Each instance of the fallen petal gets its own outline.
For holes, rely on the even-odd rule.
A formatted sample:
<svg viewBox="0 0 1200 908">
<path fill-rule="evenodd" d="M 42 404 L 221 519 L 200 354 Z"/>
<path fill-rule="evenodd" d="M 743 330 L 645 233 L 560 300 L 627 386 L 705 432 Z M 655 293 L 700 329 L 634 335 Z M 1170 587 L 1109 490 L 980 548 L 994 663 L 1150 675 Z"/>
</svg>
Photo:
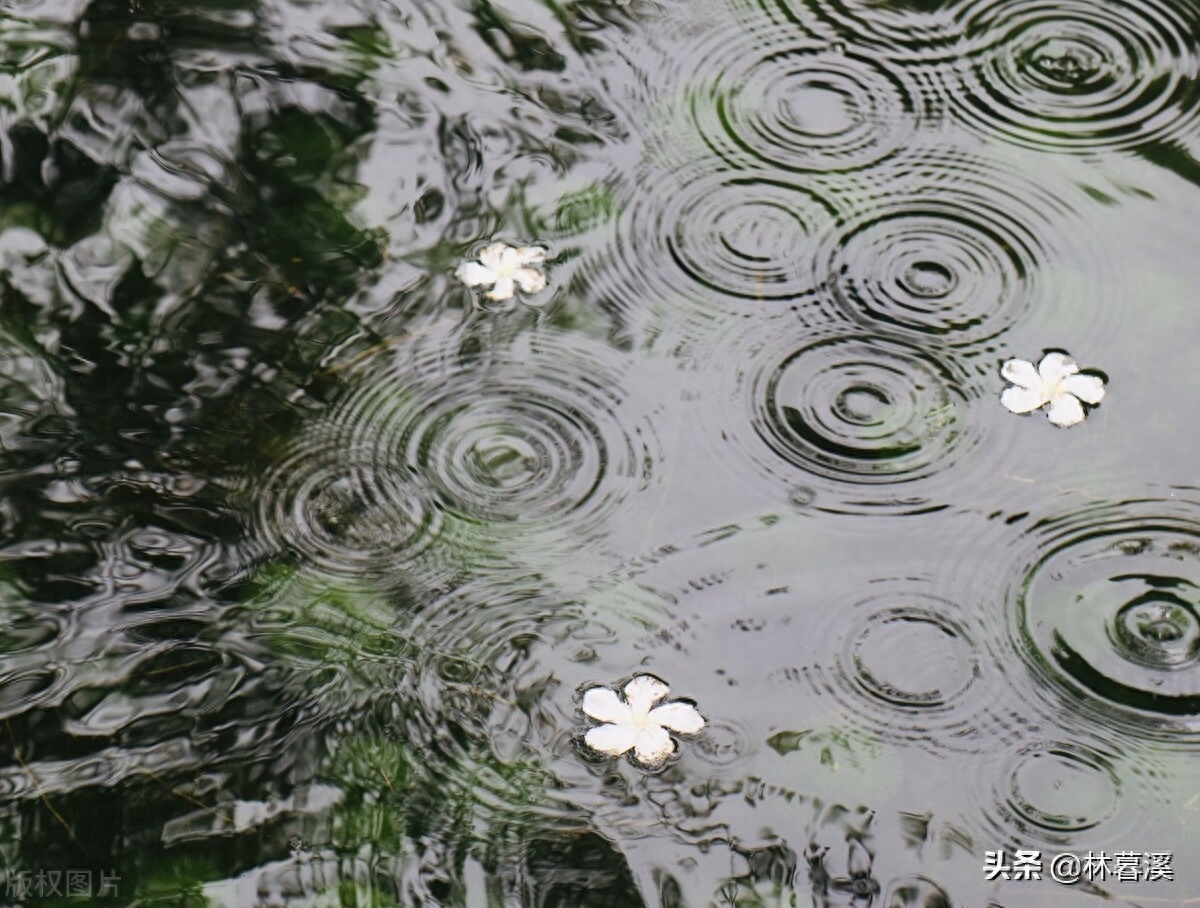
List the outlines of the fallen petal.
<svg viewBox="0 0 1200 908">
<path fill-rule="evenodd" d="M 456 277 L 465 284 L 472 287 L 484 285 L 490 285 L 496 282 L 496 277 L 492 270 L 476 262 L 465 262 L 460 265 L 456 271 Z"/>
<path fill-rule="evenodd" d="M 1046 402 L 1040 391 L 1032 389 L 1019 387 L 1011 387 L 1004 390 L 1000 397 L 1002 405 L 1012 412 L 1017 413 L 1026 413 L 1036 410 Z"/>
<path fill-rule="evenodd" d="M 529 268 L 519 268 L 514 272 L 513 277 L 524 293 L 532 294 L 540 291 L 544 289 L 546 285 L 546 277 L 541 273 Z"/>
<path fill-rule="evenodd" d="M 651 768 L 661 764 L 675 752 L 675 744 L 664 728 L 658 727 L 651 727 L 644 730 L 637 736 L 634 748 L 634 756 L 641 763 Z"/>
<path fill-rule="evenodd" d="M 1040 387 L 1041 381 L 1037 368 L 1030 362 L 1017 359 L 1005 361 L 1001 368 L 1001 374 L 1004 379 L 1020 387 L 1032 389 Z"/>
<path fill-rule="evenodd" d="M 479 254 L 479 259 L 485 266 L 493 271 L 498 270 L 501 266 L 504 254 L 510 247 L 503 243 L 498 242 L 489 245 L 482 250 Z"/>
<path fill-rule="evenodd" d="M 1063 353 L 1052 352 L 1045 355 L 1038 366 L 1038 372 L 1043 382 L 1052 386 L 1056 384 L 1066 377 L 1078 372 L 1078 367 L 1074 361 Z"/>
<path fill-rule="evenodd" d="M 522 265 L 545 262 L 546 253 L 546 248 L 536 247 L 517 247 L 517 252 Z"/>
<path fill-rule="evenodd" d="M 624 688 L 625 697 L 635 719 L 646 716 L 657 701 L 663 699 L 669 692 L 668 686 L 657 678 L 649 675 L 639 675 L 631 680 Z"/>
<path fill-rule="evenodd" d="M 502 277 L 495 281 L 495 287 L 484 295 L 491 300 L 500 301 L 512 298 L 515 292 L 515 285 L 512 277 Z"/>
<path fill-rule="evenodd" d="M 589 730 L 586 734 L 584 740 L 589 747 L 596 751 L 614 756 L 619 756 L 627 752 L 639 742 L 643 731 L 628 725 L 605 724 Z"/>
<path fill-rule="evenodd" d="M 601 687 L 594 687 L 585 692 L 582 701 L 582 710 L 590 717 L 599 721 L 621 724 L 632 722 L 632 714 L 629 706 L 623 702 L 615 691 Z"/>
<path fill-rule="evenodd" d="M 692 734 L 701 730 L 705 726 L 705 721 L 696 708 L 689 704 L 681 702 L 665 703 L 649 712 L 649 721 L 676 732 L 684 734 Z"/>
<path fill-rule="evenodd" d="M 506 247 L 501 256 L 501 267 L 505 272 L 510 274 L 522 265 L 522 258 L 518 250 L 512 247 Z"/>
<path fill-rule="evenodd" d="M 1068 427 L 1081 422 L 1084 418 L 1083 406 L 1077 398 L 1070 394 L 1063 393 L 1056 396 L 1051 402 L 1048 412 L 1048 419 L 1057 426 Z"/>
<path fill-rule="evenodd" d="M 1103 379 L 1094 375 L 1077 374 L 1069 376 L 1063 380 L 1060 387 L 1065 391 L 1086 403 L 1094 405 L 1100 403 L 1105 394 L 1105 387 Z"/>
</svg>

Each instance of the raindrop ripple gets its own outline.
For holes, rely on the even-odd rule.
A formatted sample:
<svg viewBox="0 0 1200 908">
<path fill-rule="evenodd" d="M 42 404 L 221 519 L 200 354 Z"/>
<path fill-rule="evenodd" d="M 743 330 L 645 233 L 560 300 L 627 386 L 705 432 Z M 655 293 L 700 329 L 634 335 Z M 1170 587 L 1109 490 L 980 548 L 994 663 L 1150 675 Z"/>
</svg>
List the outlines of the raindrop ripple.
<svg viewBox="0 0 1200 908">
<path fill-rule="evenodd" d="M 442 520 L 428 491 L 406 466 L 380 458 L 378 446 L 352 442 L 336 420 L 319 422 L 295 437 L 266 475 L 245 490 L 254 495 L 259 536 L 270 551 L 285 551 L 329 574 L 353 577 L 389 572 L 419 557 L 440 536 Z"/>
<path fill-rule="evenodd" d="M 876 0 L 826 0 L 820 3 L 808 3 L 803 0 L 756 0 L 766 5 L 778 5 L 776 16 L 839 44 L 852 46 L 865 52 L 873 59 L 895 60 L 911 67 L 954 59 L 957 46 L 963 34 L 963 27 L 950 2 L 880 2 Z"/>
<path fill-rule="evenodd" d="M 1180 733 L 1200 734 L 1200 503 L 1179 497 L 1168 500 L 1142 500 L 1094 507 L 1042 522 L 1031 529 L 1029 537 L 1037 542 L 1036 552 L 1012 573 L 1022 579 L 1008 592 L 1022 656 L 1033 676 L 1064 692 L 1086 726 L 1110 731 L 1112 736 L 1179 739 Z"/>
<path fill-rule="evenodd" d="M 622 191 L 622 222 L 612 245 L 583 265 L 588 284 L 599 297 L 634 319 L 645 308 L 668 312 L 668 318 L 681 323 L 707 322 L 733 312 L 784 312 L 813 296 L 815 289 L 811 261 L 819 240 L 836 226 L 835 209 L 818 193 L 769 171 L 727 171 L 719 161 L 711 160 L 684 165 L 670 173 L 646 169 Z"/>
<path fill-rule="evenodd" d="M 859 53 L 835 51 L 814 43 L 798 43 L 787 37 L 751 46 L 726 40 L 712 52 L 716 58 L 704 68 L 715 75 L 692 88 L 691 108 L 697 129 L 717 154 L 735 167 L 766 166 L 791 171 L 829 172 L 855 170 L 880 161 L 906 145 L 928 115 L 932 92 L 913 78 L 913 73 Z"/>
<path fill-rule="evenodd" d="M 1055 306 L 1074 311 L 1095 308 L 1088 291 L 1091 282 L 1072 280 L 1071 263 L 1086 274 L 1104 275 L 1110 270 L 1097 256 L 1102 243 L 1089 243 L 1090 231 L 1082 214 L 1083 198 L 1073 198 L 1009 165 L 970 153 L 923 147 L 890 170 L 887 183 L 824 241 L 817 255 L 817 279 L 822 288 L 820 304 L 832 317 L 866 327 L 935 338 L 954 347 L 991 341 L 1022 319 L 1040 301 L 1052 298 Z"/>
<path fill-rule="evenodd" d="M 954 481 L 955 467 L 980 445 L 981 433 L 970 404 L 979 391 L 967 370 L 950 351 L 929 349 L 886 335 L 799 330 L 791 334 L 774 324 L 766 337 L 760 330 L 749 348 L 734 344 L 713 356 L 732 359 L 741 392 L 726 420 L 751 413 L 751 431 L 724 426 L 721 434 L 741 443 L 733 447 L 785 490 L 802 484 L 816 490 L 813 507 L 826 511 L 908 513 L 940 509 L 948 504 L 943 486 Z"/>
<path fill-rule="evenodd" d="M 1122 837 L 1135 833 L 1139 814 L 1118 774 L 1116 756 L 1077 741 L 1041 740 L 1022 745 L 982 767 L 986 776 L 980 798 L 988 836 L 998 836 L 998 840 L 1032 841 L 1068 847 L 1090 831 L 1103 826 L 1106 836 Z"/>
<path fill-rule="evenodd" d="M 962 118 L 988 136 L 999 134 L 1028 147 L 1071 150 L 1126 147 L 1159 140 L 1193 129 L 1199 111 L 1196 82 L 1200 73 L 1200 44 L 1194 22 L 1183 14 L 1189 5 L 1147 0 L 1131 3 L 1108 0 L 979 0 L 963 12 L 962 90 L 954 92 Z"/>
<path fill-rule="evenodd" d="M 651 424 L 623 394 L 625 355 L 579 337 L 541 332 L 476 348 L 470 339 L 433 339 L 401 350 L 335 411 L 350 449 L 371 449 L 377 463 L 401 467 L 421 479 L 446 522 L 449 541 L 482 554 L 505 543 L 537 547 L 541 554 L 559 550 L 594 553 L 601 550 L 613 520 L 637 519 L 634 498 L 649 486 L 661 453 Z"/>
<path fill-rule="evenodd" d="M 997 702 L 985 673 L 983 651 L 970 630 L 970 619 L 955 602 L 930 592 L 923 583 L 910 580 L 885 582 L 886 591 L 856 603 L 848 610 L 854 618 L 844 629 L 836 672 L 828 673 L 827 685 L 856 721 L 866 723 L 874 734 L 935 750 L 978 752 L 994 744 L 995 735 L 1003 733 L 1004 717 L 992 714 Z"/>
</svg>

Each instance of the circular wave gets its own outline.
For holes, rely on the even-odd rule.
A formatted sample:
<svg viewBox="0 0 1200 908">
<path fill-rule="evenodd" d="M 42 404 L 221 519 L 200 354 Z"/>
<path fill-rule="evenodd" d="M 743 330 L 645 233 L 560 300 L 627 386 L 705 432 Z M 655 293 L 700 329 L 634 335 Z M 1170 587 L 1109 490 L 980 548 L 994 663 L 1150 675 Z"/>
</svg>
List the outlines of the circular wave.
<svg viewBox="0 0 1200 908">
<path fill-rule="evenodd" d="M 940 356 L 896 338 L 854 334 L 811 335 L 795 345 L 780 331 L 747 349 L 731 352 L 742 394 L 730 419 L 751 413 L 749 431 L 726 428 L 721 431 L 741 443 L 739 451 L 789 491 L 799 484 L 814 491 L 812 508 L 836 511 L 923 511 L 943 506 L 935 491 L 958 463 L 980 444 L 980 433 L 972 416 L 973 379 L 948 352 Z"/>
<path fill-rule="evenodd" d="M 638 519 L 632 500 L 649 486 L 661 454 L 651 425 L 623 396 L 625 355 L 575 337 L 546 334 L 493 345 L 475 353 L 471 344 L 433 343 L 399 351 L 389 366 L 369 378 L 332 413 L 351 450 L 369 448 L 377 461 L 408 471 L 427 488 L 436 508 L 445 515 L 450 542 L 472 549 L 477 556 L 511 544 L 540 551 L 598 552 L 613 522 Z"/>
<path fill-rule="evenodd" d="M 1126 147 L 1165 137 L 1193 127 L 1197 116 L 1197 79 L 1200 74 L 1200 46 L 1194 26 L 1178 6 L 1154 0 L 1127 3 L 1104 0 L 979 0 L 963 13 L 963 91 L 954 92 L 962 118 L 988 135 L 1000 134 L 1018 143 L 1038 148 L 1083 149 Z"/>
<path fill-rule="evenodd" d="M 587 411 L 573 409 L 542 389 L 530 389 L 522 397 L 507 393 L 505 389 L 490 390 L 467 402 L 450 393 L 433 401 L 397 440 L 407 460 L 431 478 L 446 504 L 464 515 L 495 521 L 537 520 L 571 508 L 589 497 L 603 477 L 607 454 L 602 433 Z"/>
<path fill-rule="evenodd" d="M 777 180 L 719 173 L 689 185 L 678 194 L 675 210 L 662 213 L 659 223 L 669 225 L 661 235 L 670 257 L 694 286 L 746 301 L 796 299 L 811 291 L 811 274 L 797 254 L 826 225 L 828 212 L 820 201 L 803 189 Z"/>
<path fill-rule="evenodd" d="M 1118 813 L 1129 813 L 1125 789 L 1114 765 L 1115 758 L 1089 746 L 1069 741 L 1042 741 L 1023 745 L 990 768 L 990 794 L 983 799 L 985 819 L 1002 838 L 1016 838 L 1062 845 L 1071 844 L 1083 834 L 1100 826 L 1109 826 Z"/>
<path fill-rule="evenodd" d="M 427 336 L 372 359 L 329 410 L 296 436 L 264 475 L 246 478 L 243 492 L 254 499 L 260 540 L 272 551 L 284 551 L 331 574 L 392 576 L 419 563 L 441 574 L 492 560 L 507 546 L 545 554 L 566 550 L 599 553 L 610 522 L 639 519 L 630 501 L 650 484 L 660 453 L 650 421 L 633 412 L 621 394 L 625 356 L 578 338 L 545 334 L 508 343 L 499 340 L 481 352 L 470 336 Z"/>
<path fill-rule="evenodd" d="M 756 399 L 759 409 L 756 429 L 761 437 L 782 459 L 829 477 L 845 477 L 860 482 L 886 482 L 917 477 L 938 468 L 949 442 L 948 433 L 939 432 L 943 412 L 962 404 L 956 388 L 944 379 L 937 367 L 911 350 L 865 338 L 838 338 L 803 348 L 777 364 L 770 373 L 762 376 Z"/>
<path fill-rule="evenodd" d="M 1024 724 L 1018 707 L 1006 698 L 1001 676 L 984 645 L 978 619 L 959 603 L 970 599 L 968 588 L 940 577 L 913 577 L 869 581 L 869 586 L 882 591 L 835 606 L 836 619 L 814 633 L 804 649 L 817 655 L 806 671 L 816 691 L 836 701 L 847 726 L 866 734 L 869 739 L 915 747 L 938 757 L 966 753 L 985 753 L 1011 740 L 1014 729 Z"/>
<path fill-rule="evenodd" d="M 930 149 L 928 154 L 916 154 L 902 162 L 870 203 L 859 206 L 859 213 L 845 219 L 838 233 L 829 235 L 817 255 L 817 281 L 822 287 L 821 305 L 835 318 L 864 326 L 934 337 L 955 347 L 991 340 L 1024 318 L 1040 302 L 1052 297 L 1056 306 L 1072 311 L 1094 308 L 1094 284 L 1071 279 L 1072 265 L 1084 274 L 1106 275 L 1111 270 L 1098 257 L 1099 243 L 1090 243 L 1083 198 L 1071 201 L 1012 167 L 973 155 Z"/>
<path fill-rule="evenodd" d="M 690 743 L 690 751 L 698 760 L 715 767 L 726 768 L 745 761 L 755 753 L 755 746 L 751 739 L 749 731 L 739 723 L 716 720 L 707 722 L 703 735 Z"/>
<path fill-rule="evenodd" d="M 328 573 L 352 577 L 391 571 L 424 553 L 442 532 L 442 518 L 427 489 L 415 475 L 403 465 L 380 456 L 379 448 L 351 444 L 344 429 L 333 423 L 322 423 L 311 432 L 299 435 L 254 489 L 259 533 L 269 549 L 288 552 Z"/>
<path fill-rule="evenodd" d="M 961 626 L 946 616 L 944 603 L 933 607 L 905 602 L 873 611 L 849 643 L 845 654 L 845 667 L 862 693 L 880 703 L 912 710 L 935 710 L 944 708 L 962 696 L 978 675 L 978 661 L 974 654 L 974 645 Z"/>
<path fill-rule="evenodd" d="M 945 337 L 956 342 L 973 342 L 995 335 L 1014 323 L 1028 306 L 1034 289 L 1030 281 L 1038 258 L 1036 242 L 1022 228 L 1010 229 L 1011 223 L 986 221 L 979 216 L 988 210 L 950 199 L 896 198 L 850 225 L 831 252 L 827 263 L 830 295 L 845 317 L 862 322 L 871 320 L 892 326 Z"/>
<path fill-rule="evenodd" d="M 691 90 L 691 108 L 697 129 L 717 154 L 737 167 L 755 163 L 791 171 L 831 172 L 858 169 L 887 157 L 903 146 L 919 128 L 927 106 L 921 87 L 903 72 L 864 55 L 782 39 L 745 47 L 740 42 L 726 43 L 720 59 L 706 67 L 717 76 Z"/>
<path fill-rule="evenodd" d="M 950 750 L 982 751 L 1011 723 L 1008 717 L 993 713 L 997 704 L 982 647 L 971 629 L 971 621 L 959 604 L 929 591 L 927 583 L 890 582 L 888 592 L 861 600 L 847 610 L 853 617 L 849 624 L 839 624 L 840 643 L 832 643 L 829 648 L 838 653 L 836 665 L 824 673 L 826 686 L 856 723 L 863 722 L 882 739 L 897 739 L 939 752 Z"/>
<path fill-rule="evenodd" d="M 705 166 L 691 165 L 670 173 L 647 171 L 640 174 L 622 202 L 623 219 L 612 246 L 583 267 L 598 295 L 635 319 L 647 310 L 667 311 L 670 318 L 690 322 L 698 316 L 707 321 L 732 312 L 785 312 L 815 293 L 811 261 L 818 239 L 833 229 L 836 220 L 833 208 L 816 193 L 769 173 L 722 170 L 718 161 Z"/>
<path fill-rule="evenodd" d="M 850 45 L 868 54 L 873 58 L 901 61 L 907 65 L 935 63 L 954 59 L 964 30 L 955 10 L 954 0 L 905 0 L 883 3 L 878 0 L 827 0 L 821 3 L 805 3 L 800 0 L 773 0 L 779 16 L 829 40 Z M 772 4 L 772 0 L 757 0 L 765 4 Z"/>
<path fill-rule="evenodd" d="M 1153 737 L 1200 731 L 1200 505 L 1179 500 L 1138 502 L 1095 508 L 1037 525 L 1033 532 L 1038 544 L 1035 556 L 1019 572 L 1021 583 L 1010 594 L 1023 657 L 1035 676 L 1068 693 L 1071 701 L 1104 727 L 1117 726 Z"/>
</svg>

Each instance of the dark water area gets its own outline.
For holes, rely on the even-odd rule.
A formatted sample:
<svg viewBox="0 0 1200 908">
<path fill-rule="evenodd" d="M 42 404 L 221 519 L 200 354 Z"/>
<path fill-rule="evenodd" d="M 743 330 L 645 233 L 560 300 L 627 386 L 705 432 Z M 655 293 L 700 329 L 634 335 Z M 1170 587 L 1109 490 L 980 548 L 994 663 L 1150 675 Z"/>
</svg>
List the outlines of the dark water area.
<svg viewBox="0 0 1200 908">
<path fill-rule="evenodd" d="M 695 3 L 372 0 L 348 2 L 6 0 L 0 15 L 0 905 L 606 907 L 1179 905 L 1200 898 L 1200 480 L 1194 339 L 1200 336 L 1200 3 L 1184 0 L 712 0 Z M 670 685 L 669 759 L 609 756 L 595 748 L 597 687 L 645 728 L 626 684 L 647 674 Z M 495 243 L 528 248 L 510 300 Z M 686 731 L 687 702 L 705 727 Z"/>
</svg>

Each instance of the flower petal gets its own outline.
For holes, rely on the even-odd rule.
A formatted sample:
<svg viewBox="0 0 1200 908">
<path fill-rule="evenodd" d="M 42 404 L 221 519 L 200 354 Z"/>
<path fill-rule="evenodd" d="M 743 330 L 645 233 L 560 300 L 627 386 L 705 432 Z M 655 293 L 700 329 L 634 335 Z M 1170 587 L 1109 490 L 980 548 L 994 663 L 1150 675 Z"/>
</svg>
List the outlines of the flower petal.
<svg viewBox="0 0 1200 908">
<path fill-rule="evenodd" d="M 1086 403 L 1094 405 L 1100 403 L 1105 394 L 1105 387 L 1103 379 L 1095 375 L 1078 374 L 1069 376 L 1062 381 L 1061 388 Z"/>
<path fill-rule="evenodd" d="M 622 701 L 616 692 L 602 687 L 594 687 L 584 693 L 582 701 L 582 709 L 585 714 L 598 721 L 620 724 L 632 722 L 632 714 L 628 705 Z"/>
<path fill-rule="evenodd" d="M 465 284 L 472 287 L 484 285 L 490 285 L 496 283 L 496 277 L 492 270 L 476 262 L 463 262 L 456 271 L 456 277 Z"/>
<path fill-rule="evenodd" d="M 1004 379 L 1022 388 L 1035 389 L 1039 388 L 1042 383 L 1036 367 L 1030 362 L 1017 359 L 1005 361 L 1001 368 L 1001 374 Z"/>
<path fill-rule="evenodd" d="M 584 740 L 587 745 L 594 750 L 614 756 L 621 756 L 640 742 L 643 731 L 629 725 L 606 724 L 590 729 L 586 734 Z"/>
<path fill-rule="evenodd" d="M 546 285 L 546 277 L 541 273 L 529 268 L 519 268 L 513 273 L 513 277 L 524 293 L 532 294 L 540 291 L 544 289 Z"/>
<path fill-rule="evenodd" d="M 652 726 L 645 729 L 637 736 L 634 748 L 634 756 L 641 763 L 649 767 L 656 767 L 666 761 L 675 751 L 675 744 L 668 734 L 666 730 L 658 726 Z"/>
<path fill-rule="evenodd" d="M 665 697 L 669 692 L 668 686 L 657 678 L 649 675 L 640 675 L 633 678 L 624 688 L 624 693 L 635 720 L 645 717 L 656 702 Z"/>
<path fill-rule="evenodd" d="M 492 290 L 485 294 L 490 299 L 497 301 L 510 299 L 515 294 L 515 285 L 512 277 L 498 277 Z"/>
<path fill-rule="evenodd" d="M 500 260 L 500 267 L 507 273 L 511 275 L 514 271 L 522 265 L 522 259 L 518 249 L 511 247 L 506 247 L 503 251 Z"/>
<path fill-rule="evenodd" d="M 659 725 L 676 732 L 684 734 L 690 734 L 698 732 L 704 727 L 705 721 L 695 707 L 685 702 L 670 702 L 657 707 L 649 712 L 649 722 Z"/>
<path fill-rule="evenodd" d="M 1083 407 L 1079 400 L 1071 394 L 1062 393 L 1055 396 L 1049 405 L 1048 416 L 1049 420 L 1056 425 L 1063 427 L 1075 425 L 1084 419 L 1084 412 Z"/>
<path fill-rule="evenodd" d="M 1048 385 L 1053 386 L 1069 375 L 1078 372 L 1078 365 L 1068 356 L 1059 352 L 1052 352 L 1046 354 L 1038 366 L 1038 372 L 1043 382 Z"/>
<path fill-rule="evenodd" d="M 544 262 L 546 255 L 546 249 L 542 247 L 535 247 L 518 247 L 516 250 L 520 260 L 520 264 L 525 265 Z"/>
<path fill-rule="evenodd" d="M 497 242 L 489 245 L 480 252 L 478 257 L 484 266 L 494 271 L 498 270 L 501 266 L 503 256 L 506 250 L 511 249 L 507 245 L 501 242 Z"/>
<path fill-rule="evenodd" d="M 1033 411 L 1044 405 L 1046 401 L 1040 390 L 1018 387 L 1009 387 L 1003 391 L 1000 398 L 1002 405 L 1012 412 L 1017 413 L 1025 413 Z"/>
</svg>

